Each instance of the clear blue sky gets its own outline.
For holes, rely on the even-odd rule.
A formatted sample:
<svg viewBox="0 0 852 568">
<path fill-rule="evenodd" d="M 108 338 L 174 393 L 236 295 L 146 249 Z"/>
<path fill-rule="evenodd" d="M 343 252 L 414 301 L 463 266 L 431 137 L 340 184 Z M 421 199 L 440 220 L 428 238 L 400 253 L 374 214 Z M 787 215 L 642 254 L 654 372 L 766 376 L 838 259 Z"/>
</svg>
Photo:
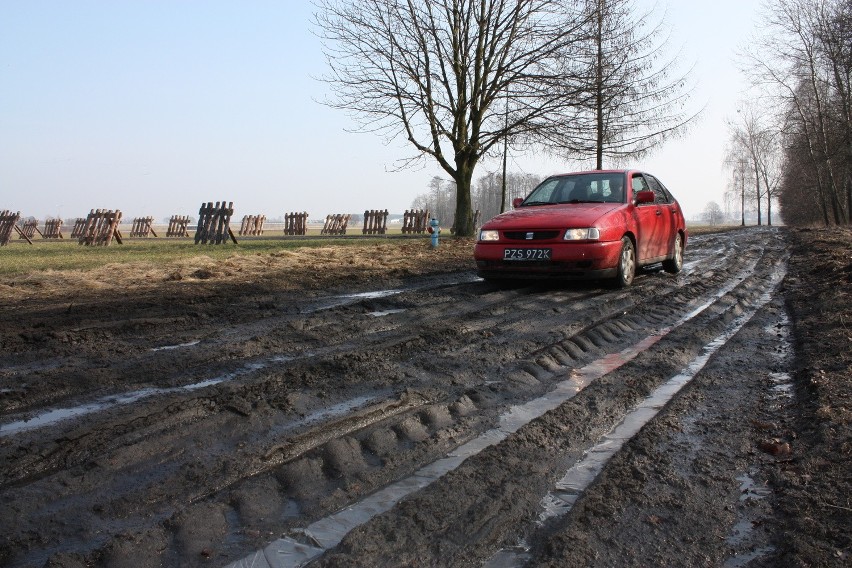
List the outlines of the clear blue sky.
<svg viewBox="0 0 852 568">
<path fill-rule="evenodd" d="M 406 146 L 387 146 L 375 135 L 349 132 L 355 127 L 346 114 L 319 104 L 326 87 L 315 79 L 326 71 L 318 39 L 310 32 L 313 7 L 309 1 L 0 0 L 0 207 L 43 219 L 47 216 L 79 217 L 93 208 L 122 209 L 125 218 L 153 215 L 158 221 L 173 214 L 196 215 L 202 201 L 235 201 L 235 216 L 262 214 L 275 218 L 288 211 L 308 211 L 313 219 L 332 213 L 382 209 L 401 214 L 435 175 L 449 177 L 432 163 L 422 170 L 395 171 L 395 160 L 411 154 Z M 703 118 L 686 138 L 668 144 L 654 155 L 634 165 L 658 175 L 677 196 L 690 217 L 701 213 L 709 200 L 721 203 L 726 180 L 721 163 L 727 138 L 725 118 L 734 115 L 745 85 L 735 67 L 735 54 L 753 32 L 760 0 L 721 0 L 709 2 L 638 0 L 636 4 L 666 10 L 673 50 L 682 47 L 685 63 L 695 62 L 696 107 L 707 105 Z M 509 170 L 545 175 L 577 167 L 557 160 L 528 156 L 514 158 Z M 481 175 L 498 165 L 484 163 L 477 173 Z"/>
</svg>

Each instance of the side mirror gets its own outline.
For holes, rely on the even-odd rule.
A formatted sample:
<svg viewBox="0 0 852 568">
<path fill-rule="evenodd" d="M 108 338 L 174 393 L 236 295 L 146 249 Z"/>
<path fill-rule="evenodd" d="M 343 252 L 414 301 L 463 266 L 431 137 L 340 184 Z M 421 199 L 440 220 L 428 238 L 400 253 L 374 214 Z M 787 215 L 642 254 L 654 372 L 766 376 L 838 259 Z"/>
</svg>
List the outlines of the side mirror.
<svg viewBox="0 0 852 568">
<path fill-rule="evenodd" d="M 635 200 L 637 204 L 653 203 L 655 200 L 655 194 L 653 191 L 647 190 L 645 191 L 641 191 L 635 194 Z"/>
<path fill-rule="evenodd" d="M 518 208 L 523 201 L 523 198 L 517 197 L 519 198 L 514 198 L 512 202 L 513 208 Z"/>
</svg>

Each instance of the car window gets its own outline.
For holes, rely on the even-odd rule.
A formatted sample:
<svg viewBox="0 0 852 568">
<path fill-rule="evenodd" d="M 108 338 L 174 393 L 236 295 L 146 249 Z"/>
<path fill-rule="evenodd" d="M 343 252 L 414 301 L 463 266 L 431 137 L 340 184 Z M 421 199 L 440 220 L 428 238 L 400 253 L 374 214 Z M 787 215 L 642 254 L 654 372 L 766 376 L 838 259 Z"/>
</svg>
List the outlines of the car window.
<svg viewBox="0 0 852 568">
<path fill-rule="evenodd" d="M 666 187 L 657 177 L 649 176 L 658 184 L 662 191 L 665 195 L 668 203 L 673 203 L 675 200 L 670 191 Z"/>
<path fill-rule="evenodd" d="M 647 183 L 642 176 L 638 174 L 634 174 L 632 178 L 632 183 L 633 191 L 634 195 L 640 192 L 649 190 Z"/>
<path fill-rule="evenodd" d="M 527 205 L 558 203 L 605 202 L 614 203 L 624 203 L 623 174 L 614 175 L 610 174 L 589 173 L 589 174 L 574 175 L 550 178 L 544 181 L 530 193 L 523 204 Z"/>
<path fill-rule="evenodd" d="M 551 203 L 556 201 L 555 194 L 561 184 L 561 180 L 558 178 L 553 178 L 544 181 L 538 186 L 534 190 L 526 199 L 524 203 Z"/>
<path fill-rule="evenodd" d="M 657 179 L 652 176 L 648 175 L 646 177 L 648 184 L 650 188 L 655 194 L 655 203 L 670 203 L 670 197 L 668 193 L 662 186 Z"/>
<path fill-rule="evenodd" d="M 623 192 L 624 179 L 624 175 L 615 175 L 600 180 L 600 190 L 604 202 L 620 203 L 624 203 L 624 190 Z"/>
</svg>

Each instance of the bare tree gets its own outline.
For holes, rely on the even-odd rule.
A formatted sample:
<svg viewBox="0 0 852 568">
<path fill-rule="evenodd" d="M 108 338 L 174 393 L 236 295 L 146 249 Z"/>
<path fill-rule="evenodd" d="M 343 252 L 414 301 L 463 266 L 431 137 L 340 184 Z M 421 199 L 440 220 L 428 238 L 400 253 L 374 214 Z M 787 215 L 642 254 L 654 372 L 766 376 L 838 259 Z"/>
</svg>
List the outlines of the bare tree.
<svg viewBox="0 0 852 568">
<path fill-rule="evenodd" d="M 730 210 L 738 207 L 740 211 L 741 224 L 744 228 L 746 224 L 747 184 L 746 179 L 752 179 L 749 167 L 749 162 L 744 156 L 744 152 L 742 148 L 738 143 L 738 137 L 733 136 L 728 147 L 724 162 L 724 166 L 730 171 L 729 189 L 725 193 L 726 210 L 730 215 Z"/>
<path fill-rule="evenodd" d="M 755 47 L 746 53 L 746 73 L 777 102 L 765 106 L 783 109 L 785 155 L 789 161 L 792 156 L 790 149 L 796 148 L 808 158 L 805 162 L 796 157 L 795 163 L 804 170 L 792 175 L 787 164 L 784 169 L 788 171 L 779 184 L 779 192 L 798 194 L 802 187 L 809 187 L 816 193 L 816 203 L 824 223 L 849 223 L 852 210 L 852 150 L 849 142 L 852 131 L 849 120 L 850 98 L 850 72 L 852 68 L 852 3 L 848 0 L 778 0 L 767 7 L 764 33 L 752 43 Z M 798 205 L 812 200 L 781 198 L 782 203 Z"/>
<path fill-rule="evenodd" d="M 724 217 L 722 209 L 720 205 L 714 201 L 710 201 L 706 206 L 703 213 L 703 220 L 711 226 L 715 226 L 719 224 L 723 221 Z"/>
<path fill-rule="evenodd" d="M 474 231 L 471 201 L 471 185 L 476 166 L 484 156 L 498 153 L 497 143 L 510 137 L 514 144 L 543 144 L 576 110 L 578 74 L 574 59 L 566 56 L 575 50 L 584 21 L 576 0 L 337 0 L 316 0 L 319 8 L 316 18 L 330 71 L 325 77 L 335 94 L 326 104 L 352 112 L 362 130 L 382 133 L 390 140 L 400 137 L 411 143 L 416 154 L 402 165 L 428 157 L 434 159 L 453 179 L 458 187 L 454 223 L 459 235 L 470 236 Z"/>
<path fill-rule="evenodd" d="M 586 14 L 585 39 L 574 56 L 582 59 L 586 72 L 582 79 L 585 84 L 580 116 L 563 125 L 562 134 L 554 143 L 572 154 L 595 158 L 596 169 L 603 169 L 604 155 L 617 162 L 645 155 L 672 137 L 682 134 L 700 113 L 686 110 L 692 91 L 688 87 L 689 71 L 680 73 L 677 66 L 679 56 L 667 53 L 668 35 L 661 20 L 654 22 L 651 11 L 637 12 L 630 0 L 584 0 Z"/>
<path fill-rule="evenodd" d="M 764 112 L 759 112 L 754 105 L 743 103 L 736 121 L 729 123 L 731 136 L 726 163 L 737 170 L 737 174 L 744 180 L 747 174 L 754 182 L 752 198 L 757 207 L 757 224 L 761 226 L 763 217 L 762 202 L 766 200 L 767 224 L 772 225 L 772 204 L 777 195 L 781 179 L 782 161 L 781 132 L 775 122 L 777 116 Z M 745 182 L 741 185 L 745 192 Z"/>
<path fill-rule="evenodd" d="M 483 219 L 487 220 L 504 211 L 504 195 L 503 188 L 505 187 L 505 200 L 510 203 L 513 199 L 527 196 L 540 182 L 542 178 L 533 174 L 507 172 L 504 183 L 503 175 L 495 172 L 490 172 L 484 176 L 480 177 L 475 187 L 473 200 L 475 208 L 479 210 Z"/>
</svg>

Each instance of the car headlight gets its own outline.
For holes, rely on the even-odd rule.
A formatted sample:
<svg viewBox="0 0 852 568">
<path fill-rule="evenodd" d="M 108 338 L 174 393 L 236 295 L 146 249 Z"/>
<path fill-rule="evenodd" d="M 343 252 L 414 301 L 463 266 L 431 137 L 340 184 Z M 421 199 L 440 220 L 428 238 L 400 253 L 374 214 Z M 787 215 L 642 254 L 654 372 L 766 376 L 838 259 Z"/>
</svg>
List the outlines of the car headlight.
<svg viewBox="0 0 852 568">
<path fill-rule="evenodd" d="M 573 229 L 567 229 L 563 238 L 565 240 L 597 240 L 600 236 L 600 232 L 598 228 L 577 228 Z"/>
<path fill-rule="evenodd" d="M 495 230 L 480 230 L 479 241 L 499 241 L 499 231 Z"/>
</svg>

